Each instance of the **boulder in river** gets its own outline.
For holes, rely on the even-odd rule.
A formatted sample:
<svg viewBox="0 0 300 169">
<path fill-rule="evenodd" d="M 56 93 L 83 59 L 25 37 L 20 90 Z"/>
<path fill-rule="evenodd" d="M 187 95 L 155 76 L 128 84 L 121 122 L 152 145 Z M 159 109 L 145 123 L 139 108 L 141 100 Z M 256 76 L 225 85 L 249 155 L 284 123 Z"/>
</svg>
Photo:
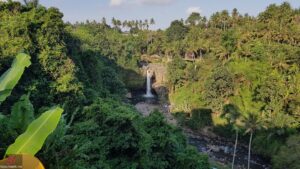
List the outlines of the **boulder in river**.
<svg viewBox="0 0 300 169">
<path fill-rule="evenodd" d="M 126 94 L 126 98 L 131 99 L 132 99 L 132 94 L 133 93 L 129 92 Z"/>
</svg>

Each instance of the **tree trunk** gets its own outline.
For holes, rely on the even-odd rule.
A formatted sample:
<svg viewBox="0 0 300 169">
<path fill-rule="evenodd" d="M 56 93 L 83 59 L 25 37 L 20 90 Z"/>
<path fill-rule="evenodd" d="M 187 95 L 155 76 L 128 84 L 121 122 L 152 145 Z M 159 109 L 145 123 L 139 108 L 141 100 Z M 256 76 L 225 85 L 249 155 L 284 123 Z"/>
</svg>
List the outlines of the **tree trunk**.
<svg viewBox="0 0 300 169">
<path fill-rule="evenodd" d="M 249 146 L 248 157 L 248 169 L 250 169 L 250 165 L 251 155 L 251 146 L 253 133 L 252 131 L 250 134 Z"/>
<path fill-rule="evenodd" d="M 232 169 L 234 169 L 235 158 L 236 156 L 236 152 L 238 140 L 238 132 L 236 129 L 236 137 L 235 141 L 234 150 L 232 164 Z"/>
</svg>

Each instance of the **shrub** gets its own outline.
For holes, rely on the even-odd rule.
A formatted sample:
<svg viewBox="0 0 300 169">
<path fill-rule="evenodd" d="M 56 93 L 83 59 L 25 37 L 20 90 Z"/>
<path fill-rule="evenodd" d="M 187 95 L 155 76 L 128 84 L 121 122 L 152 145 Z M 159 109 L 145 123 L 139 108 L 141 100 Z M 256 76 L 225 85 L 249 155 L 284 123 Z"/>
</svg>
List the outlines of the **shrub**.
<svg viewBox="0 0 300 169">
<path fill-rule="evenodd" d="M 285 146 L 282 146 L 277 154 L 272 158 L 272 162 L 274 169 L 286 169 L 284 168 L 291 169 L 299 169 L 300 167 L 300 136 L 298 135 L 294 135 L 290 137 L 289 137 L 287 141 Z"/>
<path fill-rule="evenodd" d="M 191 119 L 187 122 L 188 126 L 192 128 L 193 129 L 199 129 L 206 126 L 211 126 L 213 124 L 211 114 L 212 116 L 212 110 L 210 109 L 194 109 L 196 110 L 192 110 L 192 115 Z"/>
</svg>

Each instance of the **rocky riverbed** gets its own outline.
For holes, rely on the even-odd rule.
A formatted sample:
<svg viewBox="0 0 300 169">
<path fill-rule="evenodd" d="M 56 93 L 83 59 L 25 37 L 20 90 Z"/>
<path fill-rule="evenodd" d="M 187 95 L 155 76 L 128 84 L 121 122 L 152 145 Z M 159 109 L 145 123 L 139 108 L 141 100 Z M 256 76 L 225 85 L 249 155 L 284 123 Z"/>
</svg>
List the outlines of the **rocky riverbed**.
<svg viewBox="0 0 300 169">
<path fill-rule="evenodd" d="M 196 147 L 199 152 L 207 154 L 211 159 L 218 162 L 226 165 L 231 164 L 233 153 L 234 142 L 231 140 L 216 136 L 215 134 L 204 131 L 195 132 L 190 129 L 184 127 L 182 128 L 188 139 L 188 143 Z M 164 115 L 169 123 L 173 125 L 177 125 L 176 119 L 172 115 L 169 111 L 168 105 L 163 105 L 159 103 L 157 99 L 145 99 L 141 97 L 137 97 L 136 93 L 132 96 L 136 98 L 131 102 L 136 108 L 143 116 L 147 116 L 155 110 L 162 111 Z M 247 164 L 248 152 L 248 146 L 241 144 L 239 144 L 237 150 L 235 168 L 238 169 L 242 169 L 246 168 Z M 256 154 L 252 153 L 251 156 L 251 168 L 256 169 L 271 169 L 270 165 L 267 160 Z"/>
<path fill-rule="evenodd" d="M 224 164 L 231 164 L 234 148 L 234 142 L 221 137 L 216 137 L 212 138 L 206 135 L 204 135 L 200 133 L 195 133 L 194 131 L 184 128 L 184 132 L 188 137 L 188 143 L 194 146 L 198 149 L 198 151 L 203 153 L 208 154 L 209 157 L 214 160 Z M 248 157 L 248 147 L 242 144 L 239 144 L 237 148 L 235 164 L 235 168 L 238 169 L 243 169 L 247 167 Z M 251 158 L 250 165 L 251 163 L 251 168 L 256 169 L 271 169 L 270 165 L 267 160 L 266 160 L 262 157 L 253 153 L 251 154 Z"/>
</svg>

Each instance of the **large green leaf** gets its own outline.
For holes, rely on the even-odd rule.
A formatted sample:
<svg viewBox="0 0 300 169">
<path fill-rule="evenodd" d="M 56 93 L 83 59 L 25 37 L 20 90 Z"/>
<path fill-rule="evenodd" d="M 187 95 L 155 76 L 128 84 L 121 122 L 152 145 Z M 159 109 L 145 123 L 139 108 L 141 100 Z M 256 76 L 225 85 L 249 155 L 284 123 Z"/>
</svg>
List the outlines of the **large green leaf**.
<svg viewBox="0 0 300 169">
<path fill-rule="evenodd" d="M 64 110 L 58 107 L 54 107 L 44 113 L 37 119 L 32 122 L 24 133 L 17 138 L 14 144 L 10 145 L 6 152 L 6 155 L 17 154 L 26 154 L 35 155 L 42 147 L 45 141 L 49 134 L 51 134 L 55 129 L 61 117 L 63 111 Z"/>
<path fill-rule="evenodd" d="M 31 62 L 30 61 L 30 56 L 23 53 L 21 53 L 17 55 L 12 64 L 10 69 L 7 70 L 0 78 L 0 103 L 4 101 L 11 93 L 12 90 L 18 82 L 22 75 L 26 67 L 30 66 Z"/>
</svg>

